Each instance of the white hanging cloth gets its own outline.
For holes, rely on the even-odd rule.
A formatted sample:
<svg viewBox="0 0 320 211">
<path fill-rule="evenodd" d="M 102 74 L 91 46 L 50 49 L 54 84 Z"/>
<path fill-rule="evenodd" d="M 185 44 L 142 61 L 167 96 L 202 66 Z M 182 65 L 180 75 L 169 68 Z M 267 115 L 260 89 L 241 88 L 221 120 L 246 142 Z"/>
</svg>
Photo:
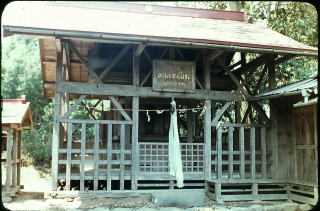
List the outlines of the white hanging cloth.
<svg viewBox="0 0 320 211">
<path fill-rule="evenodd" d="M 178 188 L 182 188 L 184 186 L 183 181 L 184 180 L 183 175 L 180 146 L 178 129 L 177 122 L 176 102 L 172 99 L 171 105 L 172 107 L 170 124 L 169 135 L 169 163 L 170 175 L 174 176 L 176 177 L 177 185 Z"/>
</svg>

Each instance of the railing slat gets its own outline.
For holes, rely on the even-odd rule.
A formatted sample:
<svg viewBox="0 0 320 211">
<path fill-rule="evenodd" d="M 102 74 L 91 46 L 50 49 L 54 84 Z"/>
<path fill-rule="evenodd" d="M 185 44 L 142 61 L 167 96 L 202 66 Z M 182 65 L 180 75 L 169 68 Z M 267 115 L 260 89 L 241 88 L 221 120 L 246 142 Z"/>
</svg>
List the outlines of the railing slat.
<svg viewBox="0 0 320 211">
<path fill-rule="evenodd" d="M 85 170 L 85 152 L 86 136 L 86 123 L 83 123 L 81 129 L 81 155 L 80 172 L 80 191 L 84 191 L 85 189 L 84 190 Z"/>
<path fill-rule="evenodd" d="M 120 165 L 120 190 L 124 190 L 124 169 L 125 171 L 124 166 L 124 156 L 125 142 L 124 138 L 125 128 L 123 123 L 120 127 L 120 162 L 121 160 Z"/>
<path fill-rule="evenodd" d="M 232 179 L 233 175 L 233 132 L 234 128 L 233 127 L 229 127 L 228 130 L 228 150 L 229 166 L 228 172 L 229 174 L 229 179 Z"/>
<path fill-rule="evenodd" d="M 71 167 L 71 156 L 72 140 L 72 123 L 68 123 L 67 130 L 68 128 L 67 145 L 67 156 L 66 173 L 66 190 L 70 190 L 70 183 Z"/>
<path fill-rule="evenodd" d="M 99 131 L 99 124 L 95 124 L 94 127 L 94 181 L 93 188 L 94 190 L 98 190 L 98 183 L 99 163 Z"/>
<path fill-rule="evenodd" d="M 256 166 L 255 161 L 256 161 L 255 158 L 256 158 L 255 153 L 255 128 L 250 128 L 250 143 L 251 159 L 251 178 L 254 179 L 255 179 Z"/>
<path fill-rule="evenodd" d="M 110 191 L 111 191 L 111 176 L 112 163 L 111 165 L 112 159 L 112 124 L 109 124 L 108 127 L 107 144 L 107 190 Z"/>
<path fill-rule="evenodd" d="M 244 127 L 240 127 L 239 133 L 240 147 L 240 163 L 241 161 L 240 168 L 240 173 L 241 179 L 244 179 L 245 177 L 245 167 L 244 160 L 245 162 L 244 146 Z"/>
<path fill-rule="evenodd" d="M 262 174 L 264 179 L 268 178 L 267 177 L 267 164 L 266 159 L 267 161 L 266 156 L 266 128 L 261 128 L 261 150 L 262 166 Z"/>
</svg>

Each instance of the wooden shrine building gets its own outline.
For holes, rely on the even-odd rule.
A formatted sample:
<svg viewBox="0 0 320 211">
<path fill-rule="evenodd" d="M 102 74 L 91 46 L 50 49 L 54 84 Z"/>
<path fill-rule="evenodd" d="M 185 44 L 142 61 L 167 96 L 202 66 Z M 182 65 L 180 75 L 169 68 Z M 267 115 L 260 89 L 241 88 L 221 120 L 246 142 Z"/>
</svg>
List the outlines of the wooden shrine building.
<svg viewBox="0 0 320 211">
<path fill-rule="evenodd" d="M 217 200 L 252 200 L 289 199 L 289 193 L 296 189 L 312 199 L 317 196 L 318 186 L 303 180 L 298 182 L 287 176 L 278 174 L 281 168 L 277 149 L 282 137 L 274 131 L 281 125 L 273 125 L 273 120 L 267 115 L 259 101 L 254 98 L 258 89 L 252 90 L 248 83 L 254 74 L 259 74 L 262 80 L 271 81 L 270 88 L 274 88 L 275 67 L 283 62 L 298 56 L 317 57 L 319 49 L 307 46 L 270 29 L 246 22 L 248 18 L 245 12 L 221 11 L 114 2 L 18 2 L 14 2 L 7 6 L 3 16 L 3 27 L 4 37 L 16 34 L 39 39 L 44 92 L 48 98 L 54 98 L 55 104 L 52 152 L 52 191 L 60 195 L 61 189 L 81 193 L 87 190 L 105 192 L 121 190 L 141 191 L 159 189 L 176 189 L 175 178 L 168 174 L 168 134 L 170 123 L 170 102 L 173 97 L 179 109 L 178 120 L 184 181 L 184 189 L 206 189 L 209 196 Z M 305 184 L 314 191 L 305 193 L 303 188 L 296 188 L 296 184 Z M 249 102 L 250 108 L 244 115 L 241 111 Z M 246 55 L 251 55 L 253 59 L 247 62 Z"/>
<path fill-rule="evenodd" d="M 31 111 L 30 103 L 25 101 L 25 97 L 23 94 L 21 99 L 5 99 L 1 101 L 2 112 L 1 119 L 2 134 L 1 141 L 1 161 L 3 166 L 5 164 L 6 168 L 5 172 L 2 172 L 2 182 L 4 178 L 5 183 L 2 189 L 2 196 L 14 196 L 21 186 L 20 182 L 21 168 L 21 158 L 22 136 L 22 130 L 33 130 L 32 114 Z M 3 152 L 7 152 L 5 158 L 2 158 Z"/>
</svg>

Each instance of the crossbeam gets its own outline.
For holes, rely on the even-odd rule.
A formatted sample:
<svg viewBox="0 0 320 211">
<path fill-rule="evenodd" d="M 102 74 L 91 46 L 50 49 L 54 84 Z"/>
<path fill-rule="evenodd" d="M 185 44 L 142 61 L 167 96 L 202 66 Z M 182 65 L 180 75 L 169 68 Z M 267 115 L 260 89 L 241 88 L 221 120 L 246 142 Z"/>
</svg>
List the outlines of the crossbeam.
<svg viewBox="0 0 320 211">
<path fill-rule="evenodd" d="M 146 45 L 142 44 L 138 45 L 138 46 L 135 51 L 135 53 L 134 51 L 135 56 L 140 56 L 144 49 L 145 49 Z"/>
<path fill-rule="evenodd" d="M 129 116 L 124 110 L 121 105 L 115 98 L 116 97 L 110 96 L 109 97 L 110 101 L 112 102 L 124 117 L 127 121 L 131 121 L 131 118 Z"/>
<path fill-rule="evenodd" d="M 217 50 L 216 50 L 207 56 L 207 62 L 211 62 L 216 58 L 221 55 L 224 51 L 224 50 L 219 49 Z"/>
<path fill-rule="evenodd" d="M 67 111 L 64 115 L 63 118 L 68 118 L 72 112 L 73 112 L 76 107 L 80 105 L 81 102 L 85 99 L 87 95 L 83 94 L 77 99 L 77 100 Z"/>
<path fill-rule="evenodd" d="M 231 104 L 233 102 L 226 102 L 220 110 L 220 111 L 217 112 L 214 118 L 211 123 L 213 125 L 217 125 L 218 122 L 221 117 Z"/>
<path fill-rule="evenodd" d="M 154 92 L 151 87 L 138 87 L 131 85 L 124 85 L 102 84 L 95 84 L 87 83 L 75 82 L 61 81 L 56 87 L 58 92 L 64 92 L 78 94 L 97 95 L 120 96 L 135 96 L 167 98 L 173 98 L 171 97 L 179 98 L 202 99 L 220 100 L 227 101 L 242 101 L 243 97 L 238 93 L 224 91 L 202 90 L 196 90 L 191 93 Z"/>
</svg>

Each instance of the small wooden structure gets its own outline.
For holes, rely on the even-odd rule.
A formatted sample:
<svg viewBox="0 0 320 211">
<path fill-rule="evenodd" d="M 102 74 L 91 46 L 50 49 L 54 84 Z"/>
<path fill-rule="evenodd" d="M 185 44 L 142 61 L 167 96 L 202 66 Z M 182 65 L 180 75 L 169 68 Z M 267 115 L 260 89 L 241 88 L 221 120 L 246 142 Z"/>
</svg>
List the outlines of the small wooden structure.
<svg viewBox="0 0 320 211">
<path fill-rule="evenodd" d="M 5 184 L 2 190 L 2 196 L 14 196 L 21 186 L 20 181 L 21 154 L 22 140 L 22 130 L 33 130 L 33 126 L 31 110 L 30 103 L 25 101 L 25 97 L 23 94 L 21 99 L 5 99 L 1 101 L 2 107 L 2 118 L 1 124 L 2 128 L 1 149 L 1 154 L 6 151 L 6 158 L 1 160 L 1 162 L 6 164 Z M 4 178 L 4 175 L 1 177 Z"/>
<path fill-rule="evenodd" d="M 277 127 L 254 97 L 258 92 L 263 80 L 269 80 L 269 87 L 274 89 L 275 66 L 296 56 L 318 56 L 318 50 L 293 40 L 269 29 L 247 22 L 246 12 L 204 10 L 115 2 L 53 2 L 40 4 L 31 2 L 27 4 L 14 2 L 3 13 L 4 36 L 15 34 L 39 38 L 44 89 L 46 96 L 55 99 L 52 157 L 52 192 L 59 195 L 83 193 L 87 190 L 111 195 L 116 190 L 138 192 L 157 189 L 176 189 L 175 178 L 168 174 L 168 136 L 170 113 L 170 101 L 174 97 L 181 112 L 179 121 L 182 161 L 185 183 L 184 189 L 206 189 L 209 196 L 217 200 L 253 200 L 288 199 L 290 177 L 278 177 L 279 166 L 277 150 L 280 137 L 274 132 Z M 248 82 L 255 73 L 261 77 L 254 89 L 248 86 Z M 87 116 L 80 118 L 75 111 L 87 112 Z M 250 61 L 245 60 L 247 53 L 256 57 Z M 247 105 L 246 113 L 240 110 Z"/>
<path fill-rule="evenodd" d="M 256 99 L 263 100 L 270 99 L 271 113 L 271 119 L 273 127 L 273 135 L 277 141 L 274 147 L 274 153 L 277 169 L 274 176 L 280 179 L 287 179 L 291 182 L 288 188 L 288 197 L 293 200 L 312 204 L 316 204 L 318 199 L 318 139 L 317 112 L 318 84 L 317 75 L 310 78 L 290 84 L 280 88 L 255 96 Z"/>
</svg>

